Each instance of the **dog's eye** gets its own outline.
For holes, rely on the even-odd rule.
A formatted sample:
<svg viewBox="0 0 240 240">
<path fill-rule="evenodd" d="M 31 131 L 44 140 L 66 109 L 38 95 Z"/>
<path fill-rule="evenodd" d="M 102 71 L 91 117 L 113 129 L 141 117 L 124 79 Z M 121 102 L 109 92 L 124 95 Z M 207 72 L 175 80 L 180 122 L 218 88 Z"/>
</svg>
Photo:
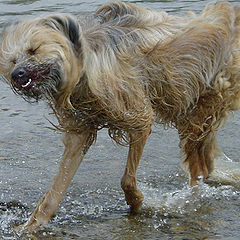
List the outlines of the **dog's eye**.
<svg viewBox="0 0 240 240">
<path fill-rule="evenodd" d="M 11 62 L 11 63 L 16 64 L 16 59 L 12 59 Z"/>
<path fill-rule="evenodd" d="M 27 51 L 29 55 L 35 55 L 36 51 L 36 49 L 30 48 L 31 49 L 27 49 L 29 50 Z"/>
<path fill-rule="evenodd" d="M 33 48 L 29 48 L 27 52 L 28 52 L 28 54 L 32 56 L 33 55 L 35 55 L 37 50 L 40 46 Z"/>
</svg>

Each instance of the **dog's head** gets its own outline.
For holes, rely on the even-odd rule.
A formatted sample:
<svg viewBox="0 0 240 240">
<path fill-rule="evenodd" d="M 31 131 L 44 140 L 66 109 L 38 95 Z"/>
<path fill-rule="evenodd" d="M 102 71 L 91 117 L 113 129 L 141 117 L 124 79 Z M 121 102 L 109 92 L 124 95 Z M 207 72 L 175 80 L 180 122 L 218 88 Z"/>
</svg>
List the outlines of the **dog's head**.
<svg viewBox="0 0 240 240">
<path fill-rule="evenodd" d="M 77 21 L 71 16 L 62 14 L 58 14 L 21 22 L 17 23 L 6 28 L 3 33 L 0 51 L 0 66 L 1 72 L 16 92 L 22 95 L 29 100 L 33 99 L 37 100 L 46 97 L 48 98 L 57 95 L 62 89 L 65 92 L 76 84 L 80 77 L 81 51 L 81 30 Z"/>
</svg>

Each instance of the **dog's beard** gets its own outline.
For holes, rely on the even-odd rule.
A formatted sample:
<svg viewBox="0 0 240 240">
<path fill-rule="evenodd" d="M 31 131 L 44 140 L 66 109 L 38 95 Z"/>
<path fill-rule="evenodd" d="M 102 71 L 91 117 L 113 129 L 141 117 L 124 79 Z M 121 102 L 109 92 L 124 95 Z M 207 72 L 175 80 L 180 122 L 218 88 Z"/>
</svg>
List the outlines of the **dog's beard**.
<svg viewBox="0 0 240 240">
<path fill-rule="evenodd" d="M 15 93 L 21 95 L 26 101 L 31 102 L 39 101 L 41 99 L 45 99 L 52 100 L 57 93 L 59 88 L 60 88 L 63 76 L 63 73 L 61 69 L 61 65 L 56 62 L 54 63 L 34 64 L 30 63 L 24 66 L 27 72 L 26 76 L 24 80 L 18 81 L 11 80 L 11 85 Z"/>
</svg>

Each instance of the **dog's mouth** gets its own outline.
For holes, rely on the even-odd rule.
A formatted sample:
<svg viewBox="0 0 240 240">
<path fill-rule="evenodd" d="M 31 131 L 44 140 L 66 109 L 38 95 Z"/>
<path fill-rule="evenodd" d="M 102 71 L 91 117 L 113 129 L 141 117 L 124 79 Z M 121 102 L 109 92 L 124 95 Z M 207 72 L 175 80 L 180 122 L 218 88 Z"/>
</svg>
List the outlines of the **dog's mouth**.
<svg viewBox="0 0 240 240">
<path fill-rule="evenodd" d="M 29 67 L 21 67 L 21 66 L 14 69 L 11 74 L 11 79 L 12 85 L 16 92 L 29 98 L 33 98 L 38 100 L 41 96 L 48 94 L 48 95 L 52 93 L 58 89 L 60 83 L 61 75 L 58 69 L 52 65 L 37 65 L 39 66 Z"/>
<path fill-rule="evenodd" d="M 50 68 L 40 69 L 31 69 L 20 67 L 18 68 L 17 68 L 12 72 L 11 77 L 14 87 L 15 87 L 19 90 L 29 90 L 32 88 L 36 87 L 44 81 L 44 79 L 48 77 L 50 73 Z"/>
</svg>

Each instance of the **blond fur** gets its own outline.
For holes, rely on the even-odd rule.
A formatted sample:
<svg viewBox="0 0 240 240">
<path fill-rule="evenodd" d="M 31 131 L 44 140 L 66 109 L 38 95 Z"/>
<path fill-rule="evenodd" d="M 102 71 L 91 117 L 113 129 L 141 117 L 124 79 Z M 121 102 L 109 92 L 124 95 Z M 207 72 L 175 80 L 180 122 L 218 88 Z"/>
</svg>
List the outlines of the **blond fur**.
<svg viewBox="0 0 240 240">
<path fill-rule="evenodd" d="M 136 171 L 145 144 L 154 122 L 177 128 L 180 136 L 180 145 L 190 178 L 190 185 L 195 185 L 201 178 L 206 179 L 214 167 L 214 159 L 219 152 L 216 139 L 216 132 L 223 124 L 229 111 L 237 110 L 240 106 L 240 86 L 239 75 L 240 57 L 239 44 L 240 8 L 225 2 L 208 5 L 199 15 L 191 14 L 184 17 L 171 16 L 164 12 L 151 11 L 131 4 L 115 2 L 103 5 L 91 16 L 79 19 L 64 14 L 47 16 L 21 22 L 4 30 L 2 43 L 0 67 L 3 74 L 16 91 L 28 99 L 46 99 L 59 120 L 58 128 L 64 131 L 65 150 L 58 174 L 55 178 L 49 191 L 40 202 L 24 229 L 30 230 L 49 220 L 56 210 L 58 205 L 85 153 L 96 138 L 98 129 L 108 128 L 110 136 L 119 144 L 129 144 L 129 152 L 127 165 L 122 181 L 122 187 L 125 193 L 126 200 L 133 212 L 138 212 L 141 208 L 143 197 L 136 185 Z M 20 68 L 26 70 L 29 80 L 33 76 L 37 78 L 30 89 L 23 87 L 27 79 L 17 79 L 13 74 Z M 67 185 L 62 179 L 67 179 Z"/>
</svg>

